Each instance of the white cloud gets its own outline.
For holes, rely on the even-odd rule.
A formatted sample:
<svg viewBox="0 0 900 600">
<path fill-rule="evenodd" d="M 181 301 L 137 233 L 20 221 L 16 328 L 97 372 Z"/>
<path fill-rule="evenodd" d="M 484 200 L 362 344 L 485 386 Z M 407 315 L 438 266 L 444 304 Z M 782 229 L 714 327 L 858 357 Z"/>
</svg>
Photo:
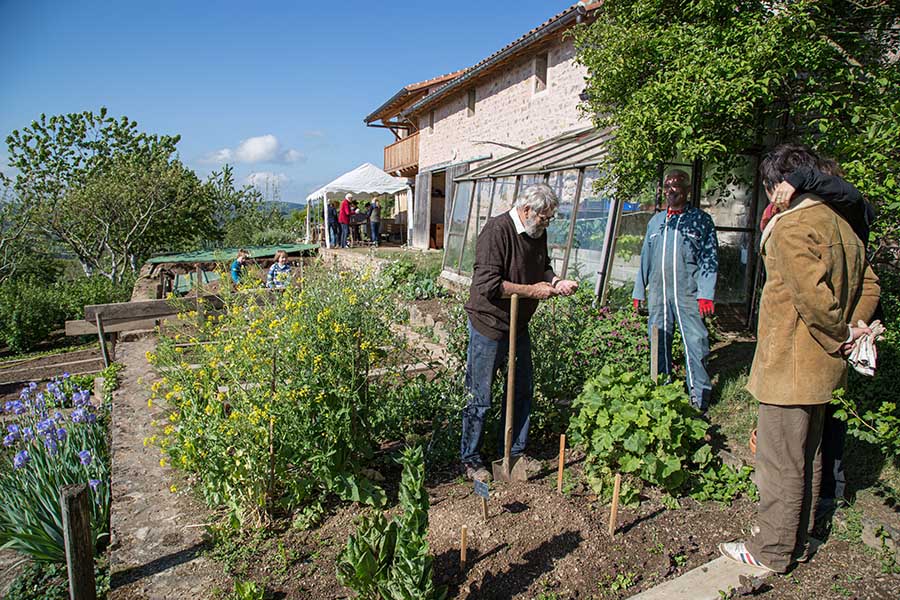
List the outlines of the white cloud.
<svg viewBox="0 0 900 600">
<path fill-rule="evenodd" d="M 294 149 L 290 149 L 282 154 L 282 162 L 288 163 L 305 162 L 306 156 L 302 153 Z"/>
<path fill-rule="evenodd" d="M 235 150 L 234 154 L 236 161 L 246 163 L 268 162 L 273 160 L 277 155 L 280 145 L 278 139 L 271 134 L 261 136 L 253 137 L 241 141 Z"/>
<path fill-rule="evenodd" d="M 305 161 L 306 157 L 300 151 L 293 149 L 282 150 L 281 145 L 277 137 L 273 133 L 249 138 L 243 140 L 234 148 L 225 148 L 212 152 L 202 159 L 203 162 L 216 164 L 229 163 L 244 163 L 248 164 L 261 163 L 292 163 Z"/>
<path fill-rule="evenodd" d="M 262 189 L 274 186 L 282 186 L 289 181 L 289 177 L 283 173 L 276 173 L 268 171 L 251 172 L 245 179 L 245 183 Z"/>
</svg>

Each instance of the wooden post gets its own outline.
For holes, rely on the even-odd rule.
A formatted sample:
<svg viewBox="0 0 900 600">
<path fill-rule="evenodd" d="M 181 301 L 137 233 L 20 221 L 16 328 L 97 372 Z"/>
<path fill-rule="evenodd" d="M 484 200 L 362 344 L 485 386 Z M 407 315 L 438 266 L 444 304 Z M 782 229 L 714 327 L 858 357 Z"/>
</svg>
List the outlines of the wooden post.
<svg viewBox="0 0 900 600">
<path fill-rule="evenodd" d="M 460 570 L 464 573 L 466 569 L 467 555 L 467 526 L 462 524 L 461 529 L 461 536 L 460 559 Z"/>
<path fill-rule="evenodd" d="M 102 317 L 97 313 L 96 321 L 102 356 L 104 361 L 104 366 L 108 368 L 110 365 L 110 357 L 107 349 L 104 330 L 102 322 Z"/>
<path fill-rule="evenodd" d="M 488 517 L 488 504 L 487 499 L 482 497 L 481 499 L 482 513 L 483 521 L 486 522 Z"/>
<path fill-rule="evenodd" d="M 613 494 L 610 515 L 609 527 L 608 531 L 611 538 L 613 537 L 616 529 L 619 497 L 621 482 L 621 474 L 617 473 L 615 476 Z"/>
<path fill-rule="evenodd" d="M 63 486 L 60 490 L 60 502 L 62 514 L 66 559 L 69 577 L 69 594 L 71 600 L 96 600 L 96 589 L 94 575 L 93 548 L 90 519 L 90 494 L 88 486 L 84 483 Z"/>
<path fill-rule="evenodd" d="M 112 363 L 116 360 L 116 350 L 118 338 L 118 332 L 112 332 L 108 334 L 109 338 L 108 343 L 108 348 L 109 358 Z"/>
<path fill-rule="evenodd" d="M 651 332 L 650 346 L 651 360 L 651 377 L 654 382 L 656 382 L 658 378 L 659 368 L 659 328 L 657 325 L 653 325 Z"/>
<path fill-rule="evenodd" d="M 519 298 L 518 294 L 513 294 L 510 298 L 510 328 L 508 340 L 507 387 L 505 414 L 505 439 L 503 463 L 503 470 L 508 480 L 511 470 L 511 449 L 513 440 L 515 388 L 516 354 L 517 334 L 517 323 Z"/>
<path fill-rule="evenodd" d="M 560 495 L 562 492 L 562 488 L 564 464 L 565 460 L 565 434 L 560 435 L 559 455 L 558 464 L 557 487 L 557 491 Z"/>
<path fill-rule="evenodd" d="M 275 467 L 274 430 L 274 416 L 270 415 L 269 426 L 269 475 L 267 489 L 268 503 L 272 502 L 274 491 Z M 277 349 L 273 350 L 271 387 L 272 401 L 271 403 L 274 407 L 274 399 L 277 383 Z"/>
</svg>

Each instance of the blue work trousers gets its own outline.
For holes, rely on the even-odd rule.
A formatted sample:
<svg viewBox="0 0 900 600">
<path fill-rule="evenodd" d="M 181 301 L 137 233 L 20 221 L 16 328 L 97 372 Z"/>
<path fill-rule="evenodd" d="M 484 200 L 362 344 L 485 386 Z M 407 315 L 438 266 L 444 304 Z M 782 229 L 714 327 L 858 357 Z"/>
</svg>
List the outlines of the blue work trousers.
<svg viewBox="0 0 900 600">
<path fill-rule="evenodd" d="M 380 222 L 376 222 L 372 221 L 374 222 L 370 222 L 370 237 L 371 241 L 377 245 L 379 241 L 380 227 Z"/>
<path fill-rule="evenodd" d="M 349 224 L 341 223 L 340 226 L 341 233 L 340 238 L 340 248 L 348 248 L 349 233 L 350 234 Z"/>
<path fill-rule="evenodd" d="M 509 340 L 508 335 L 500 340 L 493 340 L 479 333 L 469 320 L 468 326 L 469 338 L 465 383 L 468 394 L 467 404 L 463 411 L 461 450 L 461 459 L 464 464 L 484 464 L 480 455 L 486 416 L 491 407 L 491 395 L 492 385 L 497 374 L 508 360 Z M 530 338 L 527 329 L 517 336 L 516 351 L 514 413 L 512 455 L 519 455 L 524 452 L 527 441 L 533 392 L 533 368 Z M 504 380 L 504 390 L 500 414 L 500 430 L 498 454 L 502 456 L 505 434 L 506 384 Z"/>
<path fill-rule="evenodd" d="M 658 348 L 658 364 L 659 374 L 671 374 L 673 369 L 672 351 L 674 326 L 677 324 L 682 337 L 686 358 L 687 383 L 692 405 L 703 412 L 707 409 L 712 387 L 710 378 L 707 371 L 707 360 L 709 353 L 708 331 L 701 315 L 696 300 L 688 297 L 687 299 L 669 298 L 664 302 L 656 298 L 651 298 L 649 309 L 649 335 L 653 336 L 653 325 L 658 326 L 660 338 Z"/>
</svg>

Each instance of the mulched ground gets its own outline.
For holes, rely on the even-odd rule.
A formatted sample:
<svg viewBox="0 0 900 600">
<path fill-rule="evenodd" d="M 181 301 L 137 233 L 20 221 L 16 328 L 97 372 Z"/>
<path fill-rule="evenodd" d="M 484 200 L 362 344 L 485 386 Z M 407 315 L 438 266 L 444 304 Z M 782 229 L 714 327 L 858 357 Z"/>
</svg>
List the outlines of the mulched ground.
<svg viewBox="0 0 900 600">
<path fill-rule="evenodd" d="M 638 509 L 620 509 L 618 532 L 613 540 L 607 534 L 609 507 L 599 504 L 589 490 L 578 489 L 562 497 L 555 492 L 556 473 L 548 469 L 525 484 L 493 484 L 487 522 L 482 521 L 479 501 L 470 483 L 459 480 L 437 482 L 428 487 L 431 504 L 429 540 L 437 582 L 448 587 L 448 597 L 462 599 L 519 598 L 524 599 L 627 598 L 718 557 L 717 542 L 744 537 L 755 510 L 751 501 L 739 500 L 731 506 L 682 500 L 682 509 L 668 510 L 655 498 L 646 498 Z M 355 526 L 354 519 L 366 509 L 343 505 L 313 531 L 303 532 L 284 525 L 253 541 L 256 549 L 233 564 L 233 573 L 265 585 L 269 598 L 350 598 L 353 593 L 337 584 L 334 564 Z M 765 599 L 846 598 L 898 598 L 900 576 L 882 574 L 880 562 L 857 543 L 848 543 L 833 535 L 809 564 L 800 566 L 787 576 L 772 578 L 760 592 Z M 469 532 L 468 566 L 464 574 L 459 568 L 459 530 L 465 523 Z M 553 457 L 544 456 L 548 467 Z"/>
</svg>

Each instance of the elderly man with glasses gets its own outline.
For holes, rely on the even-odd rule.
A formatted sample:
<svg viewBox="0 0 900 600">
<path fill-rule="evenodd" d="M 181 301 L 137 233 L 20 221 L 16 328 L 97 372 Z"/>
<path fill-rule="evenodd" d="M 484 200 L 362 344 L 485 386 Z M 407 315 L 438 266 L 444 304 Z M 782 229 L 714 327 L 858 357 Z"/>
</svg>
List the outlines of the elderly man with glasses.
<svg viewBox="0 0 900 600">
<path fill-rule="evenodd" d="M 491 391 L 495 376 L 507 359 L 510 327 L 510 297 L 517 293 L 520 298 L 517 328 L 513 439 L 512 454 L 526 461 L 526 469 L 532 471 L 539 469 L 539 463 L 524 457 L 533 391 L 533 368 L 528 323 L 538 306 L 538 302 L 558 295 L 566 296 L 575 293 L 577 282 L 558 277 L 553 270 L 548 250 L 546 230 L 560 203 L 550 187 L 544 184 L 536 184 L 527 188 L 520 194 L 511 210 L 488 220 L 477 239 L 475 261 L 469 300 L 464 306 L 468 316 L 469 343 L 467 352 L 466 383 L 469 398 L 463 413 L 461 457 L 467 478 L 486 481 L 492 477 L 480 455 L 485 419 L 491 405 Z M 505 430 L 505 407 L 501 407 L 501 431 Z"/>
</svg>

